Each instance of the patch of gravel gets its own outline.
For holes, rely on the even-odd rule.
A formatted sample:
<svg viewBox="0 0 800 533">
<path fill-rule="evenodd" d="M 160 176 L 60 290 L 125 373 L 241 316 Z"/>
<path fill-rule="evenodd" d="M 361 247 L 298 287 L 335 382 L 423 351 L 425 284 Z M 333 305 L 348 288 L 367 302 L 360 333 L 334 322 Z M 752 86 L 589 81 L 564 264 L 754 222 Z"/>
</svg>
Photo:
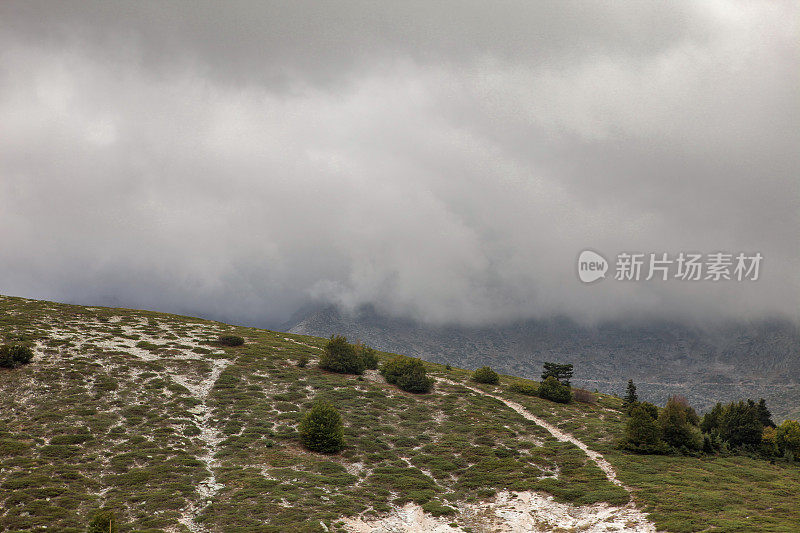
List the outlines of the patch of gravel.
<svg viewBox="0 0 800 533">
<path fill-rule="evenodd" d="M 365 370 L 363 373 L 363 378 L 367 381 L 379 383 L 386 383 L 384 378 L 378 370 Z"/>
<path fill-rule="evenodd" d="M 492 500 L 458 505 L 459 522 L 469 527 L 474 533 L 507 533 L 528 532 L 579 531 L 587 533 L 625 532 L 638 533 L 656 533 L 656 528 L 647 519 L 646 515 L 630 504 L 621 507 L 604 504 L 580 506 L 556 502 L 552 496 L 530 491 L 517 492 L 501 491 Z M 370 518 L 344 518 L 345 529 L 354 533 L 448 533 L 463 532 L 462 527 L 452 527 L 452 518 L 444 517 L 437 518 L 424 512 L 419 504 L 409 503 L 402 507 L 396 507 L 385 516 Z"/>
</svg>

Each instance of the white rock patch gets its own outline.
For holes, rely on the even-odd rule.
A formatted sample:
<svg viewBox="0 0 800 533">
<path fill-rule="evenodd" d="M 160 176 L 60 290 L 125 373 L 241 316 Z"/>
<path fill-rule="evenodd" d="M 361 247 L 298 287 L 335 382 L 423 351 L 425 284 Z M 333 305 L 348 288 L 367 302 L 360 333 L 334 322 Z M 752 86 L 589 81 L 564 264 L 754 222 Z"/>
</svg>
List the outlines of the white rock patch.
<svg viewBox="0 0 800 533">
<path fill-rule="evenodd" d="M 467 526 L 475 533 L 501 533 L 567 531 L 579 531 L 587 533 L 599 533 L 612 532 L 653 533 L 657 530 L 647 519 L 645 515 L 630 505 L 619 507 L 603 504 L 581 506 L 559 503 L 551 496 L 529 491 L 517 492 L 502 491 L 492 500 L 458 506 L 459 517 L 458 522 Z M 424 512 L 420 505 L 409 503 L 380 518 L 347 518 L 343 520 L 348 531 L 355 533 L 446 533 L 463 532 L 463 528 L 451 526 L 452 518 L 444 517 L 436 518 Z"/>
</svg>

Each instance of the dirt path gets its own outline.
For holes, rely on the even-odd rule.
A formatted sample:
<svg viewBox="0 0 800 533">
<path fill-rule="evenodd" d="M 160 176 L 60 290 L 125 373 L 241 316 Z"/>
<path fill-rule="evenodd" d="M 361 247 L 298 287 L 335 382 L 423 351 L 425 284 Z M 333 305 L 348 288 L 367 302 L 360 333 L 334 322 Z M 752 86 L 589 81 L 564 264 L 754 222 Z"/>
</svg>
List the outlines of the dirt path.
<svg viewBox="0 0 800 533">
<path fill-rule="evenodd" d="M 564 442 L 570 442 L 582 450 L 606 475 L 609 481 L 616 485 L 621 486 L 630 492 L 629 488 L 624 486 L 619 480 L 613 467 L 601 454 L 590 449 L 586 444 L 574 437 L 564 432 L 540 418 L 532 414 L 519 404 L 496 395 L 489 393 L 477 388 L 464 383 L 459 383 L 438 377 L 438 381 L 452 385 L 461 386 L 480 394 L 496 399 L 515 411 L 528 420 L 532 421 L 547 430 L 554 437 L 558 440 Z"/>
<path fill-rule="evenodd" d="M 316 346 L 315 346 L 302 342 L 296 340 L 288 337 L 284 337 L 284 340 L 300 345 L 308 347 L 314 349 L 318 350 L 322 350 L 324 349 Z"/>
<path fill-rule="evenodd" d="M 643 512 L 636 507 L 633 501 L 622 507 L 614 506 L 604 503 L 580 506 L 556 502 L 552 496 L 532 491 L 512 492 L 503 490 L 493 500 L 457 504 L 459 520 L 476 533 L 491 533 L 542 532 L 572 530 L 594 533 L 621 531 L 636 533 L 655 533 L 656 529 Z M 356 533 L 454 533 L 463 531 L 462 527 L 456 527 L 450 519 L 434 517 L 424 512 L 419 504 L 409 503 L 402 507 L 396 507 L 386 515 L 371 518 L 357 517 L 343 519 L 347 530 Z M 609 481 L 630 491 L 620 482 L 612 465 L 600 454 L 592 450 L 583 442 L 527 411 L 522 405 L 466 384 L 438 378 L 439 382 L 455 386 L 462 386 L 476 393 L 496 399 L 526 418 L 547 430 L 556 440 L 572 443 L 584 452 L 605 474 Z"/>
</svg>

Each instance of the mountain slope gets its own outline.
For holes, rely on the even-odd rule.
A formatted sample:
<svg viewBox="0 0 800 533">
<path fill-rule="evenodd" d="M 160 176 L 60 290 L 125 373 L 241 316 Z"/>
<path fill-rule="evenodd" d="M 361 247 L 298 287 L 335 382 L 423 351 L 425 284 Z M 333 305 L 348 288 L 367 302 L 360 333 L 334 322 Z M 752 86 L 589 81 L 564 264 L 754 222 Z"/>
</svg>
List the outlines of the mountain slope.
<svg viewBox="0 0 800 533">
<path fill-rule="evenodd" d="M 613 448 L 625 424 L 618 399 L 601 395 L 598 403 L 561 405 L 510 393 L 506 377 L 499 386 L 465 384 L 468 372 L 426 364 L 438 381 L 432 394 L 414 395 L 397 390 L 372 371 L 361 377 L 330 374 L 314 365 L 325 340 L 152 312 L 75 306 L 0 296 L 0 332 L 4 342 L 24 342 L 35 348 L 32 364 L 0 373 L 0 531 L 83 531 L 89 514 L 105 505 L 117 510 L 125 531 L 371 531 L 375 526 L 403 530 L 473 531 L 571 527 L 602 531 L 621 526 L 647 532 L 654 525 L 674 531 L 696 531 L 712 523 L 724 529 L 736 526 L 784 531 L 799 518 L 793 497 L 800 488 L 800 468 L 737 457 L 712 459 L 628 456 Z M 345 422 L 346 450 L 332 457 L 311 453 L 299 446 L 295 424 L 316 397 L 335 403 Z M 247 342 L 236 348 L 218 346 L 214 339 L 225 332 L 243 336 Z M 705 491 L 714 492 L 708 504 L 698 500 Z M 296 365 L 301 358 L 311 359 L 305 369 Z M 718 498 L 725 498 L 724 513 L 718 506 Z"/>
<path fill-rule="evenodd" d="M 326 337 L 332 334 L 343 334 L 384 350 L 402 353 L 441 363 L 467 368 L 489 365 L 508 374 L 538 379 L 544 361 L 572 362 L 575 366 L 575 383 L 586 388 L 623 395 L 628 378 L 636 381 L 641 398 L 663 405 L 669 395 L 682 394 L 700 411 L 708 410 L 718 401 L 730 401 L 744 397 L 766 397 L 776 419 L 797 418 L 800 410 L 800 326 L 787 322 L 732 323 L 703 328 L 665 322 L 654 322 L 635 324 L 606 323 L 592 327 L 582 326 L 568 319 L 533 320 L 495 327 L 428 326 L 411 320 L 390 317 L 366 308 L 354 313 L 343 313 L 331 306 L 311 311 L 286 329 L 291 332 Z"/>
</svg>

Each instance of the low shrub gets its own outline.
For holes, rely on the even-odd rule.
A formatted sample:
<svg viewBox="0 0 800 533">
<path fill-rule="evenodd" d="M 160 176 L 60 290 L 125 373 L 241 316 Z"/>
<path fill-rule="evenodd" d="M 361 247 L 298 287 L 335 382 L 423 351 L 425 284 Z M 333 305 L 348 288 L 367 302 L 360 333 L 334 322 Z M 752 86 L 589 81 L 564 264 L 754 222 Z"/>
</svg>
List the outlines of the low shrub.
<svg viewBox="0 0 800 533">
<path fill-rule="evenodd" d="M 305 368 L 307 365 L 309 361 L 309 357 L 304 355 L 299 357 L 297 361 L 296 366 L 300 368 Z"/>
<path fill-rule="evenodd" d="M 0 347 L 0 367 L 13 368 L 21 366 L 30 363 L 33 357 L 33 353 L 31 349 L 26 346 L 20 345 L 4 345 Z"/>
<path fill-rule="evenodd" d="M 538 397 L 559 403 L 569 403 L 572 395 L 569 387 L 562 384 L 553 376 L 548 376 L 540 385 L 538 391 Z"/>
<path fill-rule="evenodd" d="M 337 335 L 331 337 L 324 347 L 324 352 L 320 358 L 319 367 L 334 372 L 348 374 L 362 374 L 365 368 L 364 359 L 354 345 L 347 342 L 346 337 Z"/>
<path fill-rule="evenodd" d="M 408 373 L 403 374 L 399 376 L 396 383 L 399 388 L 405 391 L 418 394 L 422 394 L 430 392 L 433 386 L 434 380 L 431 378 L 427 377 L 424 368 L 420 369 L 415 369 Z"/>
<path fill-rule="evenodd" d="M 243 345 L 245 341 L 242 337 L 234 335 L 220 335 L 217 340 L 218 344 L 225 346 L 234 347 Z"/>
<path fill-rule="evenodd" d="M 595 394 L 587 390 L 583 389 L 573 389 L 573 397 L 575 401 L 590 404 L 595 404 L 597 401 Z"/>
<path fill-rule="evenodd" d="M 422 509 L 426 512 L 436 517 L 455 515 L 457 511 L 449 506 L 443 505 L 440 501 L 432 500 L 422 505 Z"/>
<path fill-rule="evenodd" d="M 522 382 L 514 382 L 509 386 L 509 390 L 516 393 L 531 396 L 538 396 L 538 387 L 534 384 Z"/>
<path fill-rule="evenodd" d="M 493 384 L 499 384 L 499 375 L 493 370 L 488 366 L 487 366 L 476 369 L 471 378 L 474 381 L 478 383 Z"/>
<path fill-rule="evenodd" d="M 432 388 L 435 381 L 431 378 L 427 377 L 426 370 L 423 363 L 420 359 L 398 355 L 385 363 L 380 371 L 388 383 L 394 384 L 403 390 L 414 393 L 428 393 Z"/>
<path fill-rule="evenodd" d="M 10 353 L 10 346 L 6 345 L 2 345 L 0 348 L 0 367 L 7 368 L 13 368 L 14 366 L 13 360 Z"/>
<path fill-rule="evenodd" d="M 364 368 L 372 370 L 377 369 L 379 361 L 378 362 L 377 352 L 372 348 L 368 346 L 364 345 L 360 343 L 356 343 L 354 346 L 358 355 L 362 360 Z"/>
<path fill-rule="evenodd" d="M 118 526 L 116 518 L 113 511 L 106 509 L 96 512 L 88 523 L 87 533 L 118 533 Z"/>
<path fill-rule="evenodd" d="M 334 406 L 326 402 L 318 401 L 312 407 L 302 418 L 298 430 L 302 444 L 309 450 L 322 453 L 331 454 L 341 451 L 344 447 L 343 427 L 341 417 L 339 413 Z"/>
</svg>

